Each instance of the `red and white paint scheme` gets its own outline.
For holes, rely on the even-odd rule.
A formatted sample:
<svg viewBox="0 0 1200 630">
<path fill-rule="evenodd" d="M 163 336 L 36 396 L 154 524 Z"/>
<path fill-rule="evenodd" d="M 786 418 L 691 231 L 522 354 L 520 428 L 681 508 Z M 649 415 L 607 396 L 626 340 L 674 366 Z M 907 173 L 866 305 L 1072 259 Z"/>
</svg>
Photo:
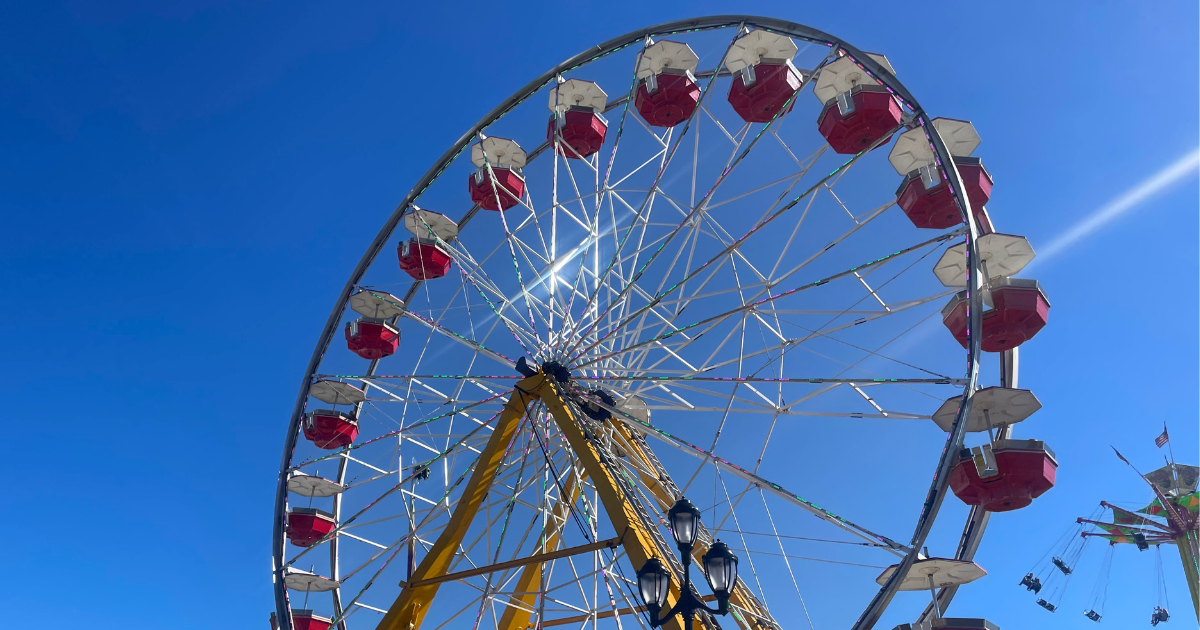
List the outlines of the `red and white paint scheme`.
<svg viewBox="0 0 1200 630">
<path fill-rule="evenodd" d="M 594 82 L 577 79 L 571 79 L 562 82 L 550 90 L 548 104 L 552 116 L 547 127 L 547 139 L 556 145 L 559 154 L 571 159 L 585 159 L 598 152 L 604 143 L 608 123 L 602 114 L 607 104 L 607 94 Z"/>
<path fill-rule="evenodd" d="M 476 171 L 469 177 L 468 184 L 472 202 L 485 210 L 496 211 L 506 210 L 519 204 L 525 189 L 525 180 L 522 172 L 527 160 L 527 153 L 513 140 L 495 137 L 487 137 L 472 146 L 471 159 Z"/>
<path fill-rule="evenodd" d="M 917 228 L 946 229 L 962 222 L 962 215 L 949 188 L 943 178 L 924 130 L 918 127 L 901 134 L 888 157 L 896 172 L 905 176 L 897 192 L 897 203 Z M 964 181 L 968 198 L 984 233 L 990 231 L 990 221 L 983 220 L 983 206 L 991 195 L 991 177 L 978 159 L 967 159 L 980 144 L 980 137 L 970 122 L 938 117 L 932 122 L 946 144 Z"/>
<path fill-rule="evenodd" d="M 458 225 L 446 216 L 431 211 L 415 208 L 404 216 L 404 226 L 415 235 L 398 246 L 397 252 L 400 268 L 416 280 L 429 280 L 443 277 L 448 273 L 454 261 L 446 245 L 458 235 Z"/>
<path fill-rule="evenodd" d="M 802 77 L 791 61 L 799 48 L 789 37 L 760 30 L 754 30 L 743 35 L 732 44 L 725 58 L 725 66 L 734 76 L 727 100 L 739 116 L 748 123 L 766 123 L 791 110 L 795 103 L 795 97 L 802 84 Z"/>
<path fill-rule="evenodd" d="M 1054 486 L 1057 464 L 1054 454 L 1042 441 L 1003 439 L 976 449 L 965 449 L 950 478 L 951 489 L 965 504 L 982 507 L 991 512 L 1005 512 L 1025 507 Z"/>
<path fill-rule="evenodd" d="M 1005 278 L 991 280 L 985 302 L 990 302 L 991 308 L 984 311 L 982 318 L 982 350 L 986 352 L 1000 352 L 1017 347 L 1032 338 L 1047 324 L 1050 304 L 1036 280 Z M 955 295 L 942 311 L 944 324 L 965 349 L 968 345 L 968 308 L 967 291 Z"/>
<path fill-rule="evenodd" d="M 398 348 L 400 337 L 399 329 L 390 321 L 403 312 L 403 301 L 388 293 L 370 290 L 361 290 L 350 297 L 349 303 L 352 309 L 364 317 L 355 321 L 347 322 L 344 331 L 348 349 L 365 359 L 376 360 L 393 354 Z"/>
<path fill-rule="evenodd" d="M 292 545 L 306 548 L 310 547 L 329 534 L 336 528 L 336 521 L 330 513 L 314 508 L 303 508 L 297 507 L 290 510 L 287 517 L 287 538 Z"/>
<path fill-rule="evenodd" d="M 306 414 L 303 427 L 304 437 L 319 448 L 328 450 L 339 449 L 352 443 L 358 434 L 358 426 L 357 419 L 340 411 L 326 410 L 317 410 Z"/>
<path fill-rule="evenodd" d="M 665 40 L 648 45 L 642 52 L 638 60 L 636 75 L 639 83 L 635 96 L 635 107 L 643 119 L 650 125 L 656 127 L 672 127 L 690 118 L 696 109 L 699 102 L 701 91 L 693 74 L 697 67 L 699 58 L 687 44 Z"/>
<path fill-rule="evenodd" d="M 844 56 L 821 68 L 813 92 L 825 106 L 817 120 L 819 131 L 834 151 L 840 154 L 855 154 L 883 142 L 900 126 L 903 116 L 901 107 L 890 91 L 873 78 L 851 58 Z M 871 58 L 894 74 L 892 67 L 884 56 L 871 54 Z"/>
<path fill-rule="evenodd" d="M 1001 387 L 989 387 L 979 390 L 974 394 L 966 428 L 967 433 L 986 433 L 990 443 L 972 448 L 963 448 L 950 480 L 951 490 L 964 502 L 994 512 L 1010 511 L 1024 507 L 1053 486 L 1057 464 L 1051 451 L 1041 441 L 1006 439 L 1010 426 L 1025 420 L 1042 407 L 1040 402 L 1029 390 Z M 933 420 L 942 431 L 950 431 L 963 400 L 961 395 L 946 400 L 933 415 Z"/>
</svg>

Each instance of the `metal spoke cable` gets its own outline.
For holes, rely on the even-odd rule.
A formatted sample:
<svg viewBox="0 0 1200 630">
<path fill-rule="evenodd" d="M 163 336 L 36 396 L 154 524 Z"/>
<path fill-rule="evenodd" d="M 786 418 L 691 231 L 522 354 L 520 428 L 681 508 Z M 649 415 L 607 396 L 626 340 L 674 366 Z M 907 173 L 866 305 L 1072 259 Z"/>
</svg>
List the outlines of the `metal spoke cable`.
<svg viewBox="0 0 1200 630">
<path fill-rule="evenodd" d="M 786 567 L 799 599 L 810 628 L 815 630 L 813 623 L 797 581 L 788 556 L 785 549 L 772 516 L 764 494 L 760 488 L 759 493 L 762 500 L 764 509 L 778 545 Z M 746 538 L 742 537 L 743 545 Z"/>
</svg>

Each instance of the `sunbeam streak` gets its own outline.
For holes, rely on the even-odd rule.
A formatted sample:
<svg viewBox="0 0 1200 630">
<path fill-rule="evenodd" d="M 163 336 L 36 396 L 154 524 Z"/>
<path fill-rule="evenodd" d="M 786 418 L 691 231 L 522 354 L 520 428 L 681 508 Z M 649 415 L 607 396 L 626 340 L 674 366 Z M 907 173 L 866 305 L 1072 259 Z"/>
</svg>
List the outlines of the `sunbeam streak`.
<svg viewBox="0 0 1200 630">
<path fill-rule="evenodd" d="M 1200 149 L 1195 149 L 1098 209 L 1060 235 L 1044 248 L 1039 248 L 1038 257 L 1027 269 L 1045 262 L 1063 252 L 1084 238 L 1099 230 L 1152 197 L 1175 184 L 1196 174 L 1200 161 Z"/>
</svg>

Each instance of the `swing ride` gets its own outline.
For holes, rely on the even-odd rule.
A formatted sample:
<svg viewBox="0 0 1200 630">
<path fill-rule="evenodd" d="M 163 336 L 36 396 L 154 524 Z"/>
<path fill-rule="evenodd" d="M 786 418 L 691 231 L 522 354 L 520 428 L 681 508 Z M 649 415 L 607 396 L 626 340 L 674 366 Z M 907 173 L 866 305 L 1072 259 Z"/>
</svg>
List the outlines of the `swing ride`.
<svg viewBox="0 0 1200 630">
<path fill-rule="evenodd" d="M 1048 322 L 1049 301 L 1037 281 L 1014 278 L 1035 256 L 1025 237 L 997 232 L 987 209 L 994 181 L 975 153 L 982 139 L 970 121 L 930 117 L 897 79 L 888 60 L 809 27 L 770 18 L 719 15 L 650 27 L 602 43 L 551 69 L 497 106 L 432 165 L 383 225 L 337 299 L 306 371 L 285 438 L 274 511 L 272 627 L 280 630 L 630 628 L 710 629 L 873 628 L 901 591 L 929 592 L 931 601 L 908 628 L 997 630 L 986 619 L 943 617 L 957 590 L 986 574 L 974 561 L 992 514 L 1021 509 L 1052 488 L 1058 463 L 1047 444 L 1012 435 L 1041 405 L 1031 391 L 1018 388 L 1018 350 Z M 971 507 L 957 549 L 937 558 L 924 545 L 950 493 Z M 897 469 L 935 469 L 929 488 L 899 481 Z M 914 532 L 889 535 L 896 513 L 915 516 Z M 703 567 L 710 596 L 687 573 L 692 562 Z M 499 65 L 516 47 L 487 47 Z"/>
<path fill-rule="evenodd" d="M 1154 548 L 1156 600 L 1149 620 L 1152 627 L 1171 619 L 1161 550 L 1164 545 L 1174 545 L 1182 562 L 1193 605 L 1200 621 L 1200 605 L 1197 601 L 1197 552 L 1200 542 L 1197 525 L 1200 508 L 1200 494 L 1197 490 L 1200 467 L 1174 463 L 1173 452 L 1165 466 L 1141 476 L 1156 495 L 1150 505 L 1132 511 L 1103 500 L 1090 516 L 1077 518 L 1075 525 L 1055 545 L 1056 552 L 1046 554 L 1019 583 L 1037 597 L 1036 603 L 1050 612 L 1056 612 L 1090 541 L 1097 539 L 1109 542 L 1098 564 L 1096 581 L 1088 598 L 1084 617 L 1101 623 L 1110 583 L 1113 558 L 1118 545 L 1129 545 L 1143 552 Z M 1166 427 L 1156 442 L 1160 448 L 1168 442 Z M 1123 455 L 1116 451 L 1117 456 L 1132 468 Z M 1046 595 L 1039 595 L 1044 587 L 1049 589 Z"/>
</svg>

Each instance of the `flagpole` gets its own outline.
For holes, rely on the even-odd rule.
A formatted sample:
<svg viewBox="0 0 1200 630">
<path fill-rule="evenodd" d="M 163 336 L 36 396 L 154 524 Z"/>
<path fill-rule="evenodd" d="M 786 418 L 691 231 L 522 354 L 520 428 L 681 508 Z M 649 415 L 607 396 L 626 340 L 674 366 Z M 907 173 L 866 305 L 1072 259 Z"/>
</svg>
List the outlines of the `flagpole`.
<svg viewBox="0 0 1200 630">
<path fill-rule="evenodd" d="M 1173 447 L 1170 442 L 1166 423 L 1164 420 L 1164 435 L 1167 435 L 1167 441 L 1168 451 L 1170 455 L 1170 469 L 1175 488 L 1178 492 L 1178 477 L 1175 468 L 1175 460 L 1173 452 Z"/>
</svg>

